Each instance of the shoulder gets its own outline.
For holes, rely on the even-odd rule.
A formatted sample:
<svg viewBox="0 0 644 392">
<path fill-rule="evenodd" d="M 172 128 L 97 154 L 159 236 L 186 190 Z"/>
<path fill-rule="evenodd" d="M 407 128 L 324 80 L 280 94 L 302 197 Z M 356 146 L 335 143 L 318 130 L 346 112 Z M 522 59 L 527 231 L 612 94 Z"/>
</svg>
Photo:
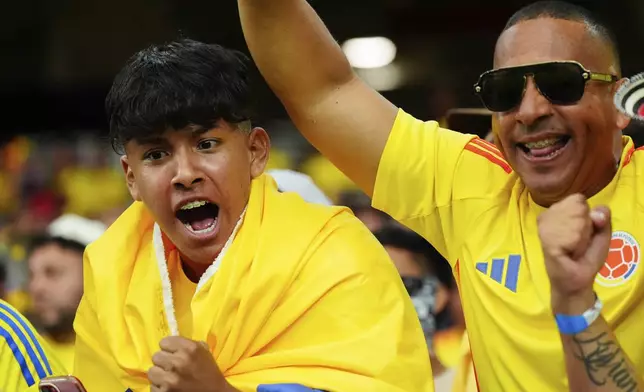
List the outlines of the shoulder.
<svg viewBox="0 0 644 392">
<path fill-rule="evenodd" d="M 313 268 L 334 268 L 342 271 L 346 274 L 353 274 L 370 275 L 377 278 L 383 274 L 389 277 L 398 275 L 384 248 L 365 225 L 349 211 L 347 210 L 334 215 L 321 230 L 312 249 L 311 259 L 313 263 Z"/>
<path fill-rule="evenodd" d="M 0 300 L 0 355 L 1 359 L 11 361 L 2 365 L 3 372 L 7 372 L 7 377 L 14 379 L 19 374 L 19 379 L 27 386 L 33 385 L 40 379 L 51 376 L 53 372 L 48 350 L 44 350 L 46 346 L 31 323 L 13 307 L 4 301 Z"/>
</svg>

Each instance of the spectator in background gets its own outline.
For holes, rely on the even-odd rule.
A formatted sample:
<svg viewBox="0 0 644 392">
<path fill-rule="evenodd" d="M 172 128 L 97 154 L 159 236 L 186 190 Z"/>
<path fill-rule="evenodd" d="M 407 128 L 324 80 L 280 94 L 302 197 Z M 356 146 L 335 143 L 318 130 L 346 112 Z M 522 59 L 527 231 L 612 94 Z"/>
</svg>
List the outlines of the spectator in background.
<svg viewBox="0 0 644 392">
<path fill-rule="evenodd" d="M 340 193 L 337 204 L 340 205 L 345 206 L 352 210 L 356 217 L 359 219 L 373 232 L 381 228 L 392 220 L 388 215 L 371 207 L 371 201 L 369 197 L 361 191 L 353 190 L 349 190 Z"/>
<path fill-rule="evenodd" d="M 73 365 L 75 336 L 73 324 L 77 308 L 83 293 L 83 253 L 87 245 L 99 237 L 105 230 L 104 224 L 74 215 L 64 215 L 51 223 L 47 230 L 47 235 L 36 239 L 32 244 L 27 260 L 29 271 L 29 280 L 28 289 L 33 301 L 34 320 L 41 329 L 46 339 L 65 368 L 71 371 Z"/>
<path fill-rule="evenodd" d="M 457 290 L 449 264 L 436 250 L 433 246 L 416 233 L 396 223 L 392 222 L 373 233 L 387 251 L 400 274 L 416 308 L 427 339 L 435 382 L 435 388 L 437 392 L 450 390 L 454 378 L 456 365 L 460 362 L 462 355 L 461 345 L 464 327 L 463 317 Z"/>
</svg>

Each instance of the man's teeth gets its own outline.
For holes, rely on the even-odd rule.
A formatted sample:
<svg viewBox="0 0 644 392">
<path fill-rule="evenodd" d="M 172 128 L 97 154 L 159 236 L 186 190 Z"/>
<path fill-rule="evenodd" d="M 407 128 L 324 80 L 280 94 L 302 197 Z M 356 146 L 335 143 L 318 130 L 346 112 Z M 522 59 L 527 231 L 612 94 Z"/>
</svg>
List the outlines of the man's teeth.
<svg viewBox="0 0 644 392">
<path fill-rule="evenodd" d="M 184 223 L 184 226 L 190 231 L 197 234 L 204 234 L 212 232 L 215 228 L 218 220 L 217 218 L 213 220 L 213 221 L 207 228 L 200 230 L 196 230 L 188 223 Z"/>
<path fill-rule="evenodd" d="M 537 141 L 535 142 L 525 143 L 525 146 L 530 149 L 538 149 L 547 147 L 552 146 L 558 144 L 561 140 L 561 138 L 556 137 Z"/>
<path fill-rule="evenodd" d="M 203 206 L 209 203 L 206 201 L 194 201 L 186 204 L 181 207 L 181 210 L 187 210 Z"/>
</svg>

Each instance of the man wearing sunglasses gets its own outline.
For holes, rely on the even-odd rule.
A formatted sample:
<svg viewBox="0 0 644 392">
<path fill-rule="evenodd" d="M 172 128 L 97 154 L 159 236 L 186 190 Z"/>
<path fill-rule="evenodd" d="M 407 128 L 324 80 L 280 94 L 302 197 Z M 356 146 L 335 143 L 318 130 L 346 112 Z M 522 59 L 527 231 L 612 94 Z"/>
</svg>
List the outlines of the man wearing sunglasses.
<svg viewBox="0 0 644 392">
<path fill-rule="evenodd" d="M 522 9 L 511 18 L 498 40 L 494 55 L 494 70 L 481 75 L 474 90 L 493 113 L 496 146 L 480 139 L 440 128 L 436 122 L 420 122 L 383 98 L 358 78 L 335 41 L 306 0 L 238 0 L 242 25 L 250 51 L 265 79 L 286 107 L 295 124 L 308 140 L 373 198 L 373 205 L 424 236 L 450 261 L 459 285 L 476 372 L 481 391 L 560 391 L 569 388 L 576 391 L 636 391 L 644 371 L 644 339 L 640 337 L 644 315 L 644 271 L 638 267 L 644 230 L 636 221 L 642 217 L 642 201 L 637 198 L 644 174 L 644 153 L 635 151 L 631 140 L 621 135 L 630 120 L 615 109 L 613 98 L 621 82 L 619 59 L 611 33 L 585 10 L 562 2 L 538 2 Z M 612 210 L 612 241 L 607 210 L 589 210 L 604 203 Z M 583 251 L 592 242 L 606 247 L 594 253 Z M 551 213 L 537 225 L 537 218 L 552 207 Z M 555 229 L 563 225 L 571 230 L 558 233 Z M 540 242 L 539 231 L 549 241 Z M 599 259 L 586 263 L 591 254 Z"/>
</svg>

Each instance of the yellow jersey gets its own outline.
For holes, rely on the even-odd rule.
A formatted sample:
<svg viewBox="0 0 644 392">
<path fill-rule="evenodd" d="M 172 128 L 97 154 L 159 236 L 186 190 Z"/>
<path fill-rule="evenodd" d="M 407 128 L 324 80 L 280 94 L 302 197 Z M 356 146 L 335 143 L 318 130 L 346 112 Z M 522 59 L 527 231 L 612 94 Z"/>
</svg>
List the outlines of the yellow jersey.
<svg viewBox="0 0 644 392">
<path fill-rule="evenodd" d="M 65 375 L 64 371 L 58 362 L 54 360 L 49 349 L 30 323 L 14 308 L 5 301 L 0 300 L 0 392 L 19 392 L 31 387 L 35 388 L 40 379 L 54 375 Z"/>
<path fill-rule="evenodd" d="M 534 202 L 524 184 L 494 146 L 476 137 L 441 128 L 438 123 L 420 121 L 400 110 L 380 161 L 373 197 L 373 205 L 422 235 L 451 263 L 460 291 L 475 371 L 480 391 L 567 391 L 567 380 L 562 344 L 550 307 L 550 289 L 537 230 L 537 216 L 546 210 Z M 624 136 L 621 160 L 615 177 L 603 190 L 589 200 L 591 206 L 608 205 L 612 212 L 613 236 L 608 260 L 596 278 L 595 289 L 604 304 L 603 314 L 626 353 L 640 373 L 644 373 L 644 340 L 640 336 L 644 320 L 644 273 L 639 266 L 641 251 L 639 241 L 644 239 L 644 225 L 637 222 L 644 217 L 644 153 L 636 150 L 630 138 Z"/>
<path fill-rule="evenodd" d="M 46 336 L 43 336 L 48 345 L 53 353 L 63 366 L 65 370 L 69 372 L 73 369 L 74 359 L 74 349 L 75 345 L 73 341 L 72 342 L 60 343 Z"/>
</svg>

